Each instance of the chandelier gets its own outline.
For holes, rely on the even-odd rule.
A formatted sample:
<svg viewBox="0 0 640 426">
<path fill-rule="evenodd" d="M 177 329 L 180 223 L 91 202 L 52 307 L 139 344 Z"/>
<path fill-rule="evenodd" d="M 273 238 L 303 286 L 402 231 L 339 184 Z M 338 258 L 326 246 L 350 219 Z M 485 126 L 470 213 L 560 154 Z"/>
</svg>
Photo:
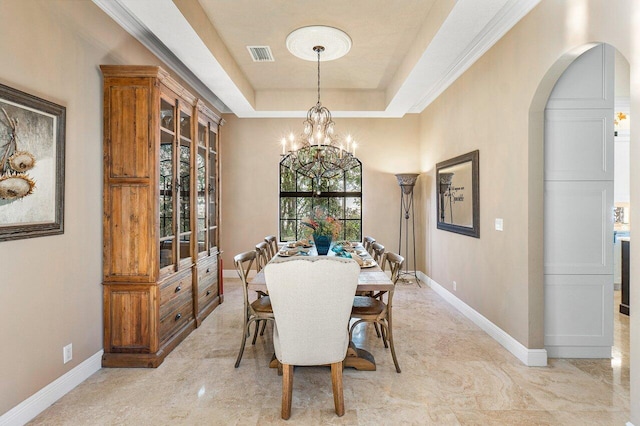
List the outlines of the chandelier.
<svg viewBox="0 0 640 426">
<path fill-rule="evenodd" d="M 317 56 L 317 102 L 307 113 L 302 132 L 297 136 L 292 133 L 288 137 L 281 139 L 283 160 L 281 164 L 313 180 L 316 193 L 320 195 L 320 186 L 322 179 L 330 179 L 360 165 L 355 155 L 357 144 L 355 140 L 349 135 L 343 138 L 335 133 L 335 125 L 329 110 L 320 103 L 320 55 L 325 49 L 322 45 L 317 45 L 312 48 Z"/>
</svg>

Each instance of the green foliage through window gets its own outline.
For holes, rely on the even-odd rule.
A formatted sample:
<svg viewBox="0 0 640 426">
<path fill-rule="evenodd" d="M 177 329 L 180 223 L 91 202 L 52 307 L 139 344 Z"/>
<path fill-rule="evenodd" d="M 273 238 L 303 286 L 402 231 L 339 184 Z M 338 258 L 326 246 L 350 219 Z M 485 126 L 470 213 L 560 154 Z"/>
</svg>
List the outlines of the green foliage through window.
<svg viewBox="0 0 640 426">
<path fill-rule="evenodd" d="M 301 224 L 303 219 L 310 216 L 311 212 L 317 207 L 321 207 L 329 215 L 341 221 L 341 234 L 339 238 L 351 241 L 361 241 L 362 235 L 362 166 L 359 160 L 357 166 L 333 178 L 322 179 L 320 183 L 320 194 L 316 194 L 315 182 L 310 178 L 296 172 L 285 165 L 283 160 L 280 164 L 280 199 L 279 208 L 280 228 L 279 233 L 281 241 L 292 241 L 307 237 L 311 234 L 311 229 Z"/>
</svg>

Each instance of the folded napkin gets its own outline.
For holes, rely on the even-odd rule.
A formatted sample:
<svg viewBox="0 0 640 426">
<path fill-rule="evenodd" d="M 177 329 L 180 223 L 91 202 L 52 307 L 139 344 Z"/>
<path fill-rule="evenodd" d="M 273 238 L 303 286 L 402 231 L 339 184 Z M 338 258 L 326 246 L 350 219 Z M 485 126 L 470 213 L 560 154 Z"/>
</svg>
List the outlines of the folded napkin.
<svg viewBox="0 0 640 426">
<path fill-rule="evenodd" d="M 361 267 L 363 264 L 363 259 L 359 256 L 357 254 L 353 253 L 352 255 L 351 253 L 351 258 L 354 259 Z"/>
<path fill-rule="evenodd" d="M 281 256 L 291 256 L 300 255 L 307 256 L 309 255 L 308 251 L 310 251 L 307 249 L 297 248 L 294 248 L 290 249 L 285 249 L 280 251 Z"/>
</svg>

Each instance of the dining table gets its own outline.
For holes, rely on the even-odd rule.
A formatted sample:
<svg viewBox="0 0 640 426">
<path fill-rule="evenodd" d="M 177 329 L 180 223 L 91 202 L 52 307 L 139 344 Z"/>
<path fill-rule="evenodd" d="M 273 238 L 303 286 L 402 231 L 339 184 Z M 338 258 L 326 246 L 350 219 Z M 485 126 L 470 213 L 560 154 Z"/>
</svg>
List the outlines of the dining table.
<svg viewBox="0 0 640 426">
<path fill-rule="evenodd" d="M 361 244 L 352 242 L 350 246 L 353 253 L 360 253 L 359 255 L 364 262 L 361 266 L 356 292 L 393 292 L 395 287 L 389 276 L 383 270 L 364 249 Z M 376 365 L 374 356 L 366 350 L 358 347 L 351 341 L 348 348 L 346 357 L 343 366 L 365 371 L 376 371 Z M 318 256 L 314 245 L 295 245 L 295 243 L 289 243 L 281 247 L 277 255 L 272 258 L 269 262 L 278 262 L 285 258 L 300 256 Z M 260 292 L 267 293 L 266 281 L 263 267 L 248 284 L 248 289 Z M 345 255 L 344 251 L 334 250 L 335 244 L 332 245 L 327 256 L 336 256 Z M 274 355 L 269 366 L 273 368 L 278 368 L 278 362 Z"/>
</svg>

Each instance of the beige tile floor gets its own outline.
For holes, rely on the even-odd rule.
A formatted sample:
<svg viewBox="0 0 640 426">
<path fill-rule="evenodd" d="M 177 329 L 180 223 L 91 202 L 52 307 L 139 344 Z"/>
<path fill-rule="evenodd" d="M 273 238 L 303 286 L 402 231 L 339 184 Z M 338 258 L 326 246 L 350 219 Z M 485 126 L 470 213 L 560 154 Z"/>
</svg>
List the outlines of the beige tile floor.
<svg viewBox="0 0 640 426">
<path fill-rule="evenodd" d="M 329 368 L 323 367 L 295 368 L 292 418 L 287 422 L 280 420 L 281 377 L 267 366 L 273 352 L 271 339 L 265 334 L 253 347 L 248 343 L 240 368 L 234 369 L 234 363 L 240 341 L 242 294 L 239 279 L 225 279 L 225 302 L 156 369 L 101 369 L 32 421 L 33 425 L 237 425 L 296 424 L 407 425 L 624 425 L 629 415 L 629 375 L 628 318 L 616 313 L 614 358 L 610 360 L 550 360 L 548 367 L 527 367 L 427 287 L 399 284 L 394 299 L 394 335 L 402 374 L 396 374 L 390 353 L 376 337 L 372 327 L 362 327 L 354 340 L 376 357 L 378 370 L 371 373 L 346 369 L 344 379 L 346 414 L 341 419 L 334 414 Z"/>
</svg>

